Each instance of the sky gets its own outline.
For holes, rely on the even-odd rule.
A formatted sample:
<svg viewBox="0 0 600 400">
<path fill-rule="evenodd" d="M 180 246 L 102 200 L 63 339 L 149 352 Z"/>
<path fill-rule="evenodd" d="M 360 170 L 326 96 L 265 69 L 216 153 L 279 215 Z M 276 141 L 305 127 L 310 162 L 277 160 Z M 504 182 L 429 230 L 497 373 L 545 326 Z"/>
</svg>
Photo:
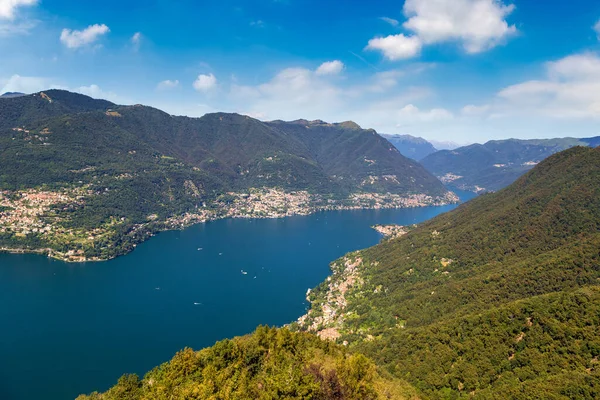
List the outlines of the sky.
<svg viewBox="0 0 600 400">
<path fill-rule="evenodd" d="M 0 0 L 0 93 L 14 91 L 30 93 L 53 88 L 65 89 L 123 104 L 147 104 L 174 114 L 198 117 L 213 111 L 236 112 L 264 120 L 319 119 L 330 122 L 351 120 L 381 133 L 417 135 L 431 140 L 467 143 L 509 138 L 589 137 L 600 135 L 600 1 L 590 0 L 243 0 L 196 1 L 188 0 L 105 0 L 101 2 L 53 0 Z"/>
</svg>

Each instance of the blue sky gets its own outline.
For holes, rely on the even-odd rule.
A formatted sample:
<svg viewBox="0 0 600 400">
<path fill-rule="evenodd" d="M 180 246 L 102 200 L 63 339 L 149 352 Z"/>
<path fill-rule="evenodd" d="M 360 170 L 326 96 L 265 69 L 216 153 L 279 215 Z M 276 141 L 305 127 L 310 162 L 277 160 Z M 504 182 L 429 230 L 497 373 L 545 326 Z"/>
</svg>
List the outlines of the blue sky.
<svg viewBox="0 0 600 400">
<path fill-rule="evenodd" d="M 436 140 L 449 140 L 465 143 L 512 137 L 600 136 L 600 2 L 589 0 L 430 0 L 362 1 L 266 0 L 176 1 L 158 0 L 130 1 L 0 0 L 0 91 L 34 92 L 56 86 L 124 104 L 141 103 L 155 106 L 173 114 L 195 116 L 214 111 L 240 112 L 263 120 L 304 118 L 331 121 L 352 120 L 383 133 L 410 134 Z"/>
</svg>

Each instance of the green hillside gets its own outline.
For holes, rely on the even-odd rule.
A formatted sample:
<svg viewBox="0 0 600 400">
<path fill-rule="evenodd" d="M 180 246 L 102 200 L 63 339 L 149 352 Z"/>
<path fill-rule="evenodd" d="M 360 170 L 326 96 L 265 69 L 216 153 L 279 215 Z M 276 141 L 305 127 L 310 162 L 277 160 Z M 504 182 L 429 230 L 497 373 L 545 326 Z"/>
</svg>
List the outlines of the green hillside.
<svg viewBox="0 0 600 400">
<path fill-rule="evenodd" d="M 70 261 L 107 259 L 129 251 L 138 243 L 155 232 L 221 217 L 272 217 L 308 213 L 316 210 L 355 207 L 403 207 L 445 203 L 457 200 L 439 181 L 418 164 L 404 157 L 384 139 L 371 130 L 364 130 L 352 123 L 332 124 L 265 123 L 242 115 L 217 113 L 198 118 L 175 117 L 153 108 L 140 105 L 124 106 L 61 90 L 51 90 L 31 95 L 0 99 L 0 250 L 36 251 Z"/>
<path fill-rule="evenodd" d="M 460 189 L 478 192 L 491 191 L 496 191 L 505 187 L 512 183 L 519 177 L 531 169 L 538 163 L 553 154 L 575 146 L 587 146 L 594 147 L 598 145 L 598 138 L 579 139 L 575 138 L 519 140 L 516 139 L 491 141 L 484 144 L 475 144 L 451 150 L 445 150 L 434 153 L 421 160 L 422 165 L 433 174 L 449 185 Z"/>
<path fill-rule="evenodd" d="M 77 400 L 124 400 L 151 399 L 155 400 L 192 399 L 305 399 L 325 400 L 417 399 L 416 392 L 408 385 L 385 374 L 381 375 L 373 362 L 361 355 L 350 354 L 342 347 L 319 339 L 312 335 L 291 332 L 286 329 L 260 327 L 251 335 L 222 341 L 209 348 L 197 352 L 187 349 L 178 352 L 172 360 L 147 373 L 141 381 L 136 375 L 124 375 L 116 385 L 103 394 L 94 393 L 88 396 L 79 396 Z"/>
<path fill-rule="evenodd" d="M 600 251 L 600 149 L 576 147 L 550 157 L 507 188 L 497 193 L 484 195 L 420 226 L 399 238 L 386 241 L 373 248 L 351 254 L 333 264 L 334 276 L 310 294 L 312 309 L 299 323 L 300 328 L 348 342 L 350 349 L 365 353 L 397 377 L 406 379 L 429 398 L 593 399 L 600 396 Z"/>
</svg>

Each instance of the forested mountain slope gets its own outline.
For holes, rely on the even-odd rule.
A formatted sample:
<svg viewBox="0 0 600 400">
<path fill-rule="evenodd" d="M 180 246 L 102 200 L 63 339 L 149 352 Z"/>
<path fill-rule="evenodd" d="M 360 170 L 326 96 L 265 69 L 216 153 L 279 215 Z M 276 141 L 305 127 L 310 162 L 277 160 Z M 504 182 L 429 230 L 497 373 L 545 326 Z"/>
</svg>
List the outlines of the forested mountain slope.
<svg viewBox="0 0 600 400">
<path fill-rule="evenodd" d="M 496 193 L 481 196 L 412 230 L 402 237 L 386 241 L 375 247 L 351 254 L 333 264 L 334 276 L 310 294 L 312 309 L 299 323 L 300 328 L 348 342 L 351 349 L 362 352 L 397 376 L 408 380 L 425 395 L 434 399 L 457 398 L 505 398 L 592 399 L 600 396 L 600 235 L 600 149 L 575 147 L 548 158 L 507 188 Z"/>
<path fill-rule="evenodd" d="M 135 375 L 124 375 L 116 385 L 103 394 L 94 393 L 88 396 L 82 395 L 77 400 L 208 399 L 299 399 L 332 400 L 418 399 L 414 390 L 407 384 L 386 374 L 381 375 L 372 361 L 361 355 L 350 354 L 342 347 L 329 342 L 325 342 L 312 335 L 291 332 L 286 329 L 260 327 L 252 335 L 219 342 L 212 347 L 195 352 L 190 349 L 182 350 L 170 361 L 152 370 L 141 380 Z"/>
<path fill-rule="evenodd" d="M 600 137 L 583 139 L 568 138 L 529 140 L 519 140 L 515 139 L 491 141 L 484 144 L 475 144 L 451 150 L 445 150 L 434 153 L 421 160 L 421 164 L 429 171 L 438 177 L 447 184 L 460 189 L 478 192 L 495 191 L 507 186 L 547 157 L 560 151 L 576 146 L 587 146 L 594 147 L 600 145 Z"/>
<path fill-rule="evenodd" d="M 0 99 L 0 250 L 36 251 L 70 261 L 111 258 L 132 249 L 134 245 L 157 230 L 185 226 L 191 223 L 224 216 L 269 217 L 308 213 L 320 209 L 356 207 L 407 207 L 452 202 L 457 198 L 420 165 L 402 156 L 391 144 L 371 130 L 364 130 L 352 123 L 326 124 L 321 122 L 291 123 L 278 122 L 266 123 L 242 115 L 217 113 L 198 118 L 175 117 L 153 108 L 140 105 L 124 106 L 61 90 L 51 90 L 31 95 Z"/>
</svg>

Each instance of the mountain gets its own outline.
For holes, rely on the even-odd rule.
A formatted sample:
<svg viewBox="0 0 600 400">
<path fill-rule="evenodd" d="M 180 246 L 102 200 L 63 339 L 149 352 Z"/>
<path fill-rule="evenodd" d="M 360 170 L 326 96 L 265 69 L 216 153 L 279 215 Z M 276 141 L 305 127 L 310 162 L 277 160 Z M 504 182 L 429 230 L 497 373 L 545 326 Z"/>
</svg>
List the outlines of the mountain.
<svg viewBox="0 0 600 400">
<path fill-rule="evenodd" d="M 3 98 L 11 98 L 25 96 L 26 94 L 18 92 L 7 92 L 1 95 L 0 94 L 0 99 Z"/>
<path fill-rule="evenodd" d="M 585 139 L 568 138 L 529 140 L 519 140 L 515 139 L 495 141 L 490 141 L 484 144 L 475 144 L 451 150 L 443 150 L 430 155 L 421 160 L 421 164 L 429 171 L 438 177 L 446 184 L 457 188 L 476 192 L 495 191 L 507 186 L 544 159 L 557 152 L 576 146 L 589 146 L 594 147 L 600 144 L 600 137 Z"/>
<path fill-rule="evenodd" d="M 260 327 L 252 335 L 219 342 L 212 347 L 197 352 L 187 349 L 181 351 L 170 361 L 152 370 L 141 381 L 136 375 L 126 375 L 120 378 L 116 385 L 103 394 L 95 393 L 79 396 L 76 400 L 199 399 L 300 399 L 333 400 L 417 399 L 415 390 L 402 381 L 378 372 L 372 361 L 361 355 L 350 354 L 342 347 L 320 340 L 316 336 L 300 333 L 292 333 L 286 329 Z"/>
<path fill-rule="evenodd" d="M 108 392 L 79 396 L 79 400 L 206 398 L 414 399 L 502 398 L 519 399 L 594 399 L 600 397 L 600 252 L 600 148 L 575 147 L 549 157 L 506 189 L 480 197 L 370 249 L 351 253 L 332 264 L 333 276 L 308 295 L 312 308 L 289 330 L 260 327 L 251 335 L 222 341 L 198 352 L 186 349 L 142 378 L 126 374 Z M 298 330 L 307 330 L 331 341 Z"/>
<path fill-rule="evenodd" d="M 436 149 L 441 150 L 453 150 L 462 146 L 461 144 L 451 141 L 440 141 L 430 140 L 430 142 Z"/>
<path fill-rule="evenodd" d="M 61 90 L 51 90 L 26 96 L 3 99 L 0 104 L 0 250 L 35 251 L 69 261 L 101 260 L 125 253 L 156 231 L 175 228 L 210 219 L 226 217 L 273 217 L 307 213 L 322 209 L 400 207 L 447 203 L 457 198 L 419 164 L 402 156 L 392 145 L 374 131 L 362 129 L 354 123 L 328 124 L 321 121 L 263 122 L 237 114 L 214 113 L 200 118 L 175 117 L 153 108 L 140 105 L 124 106 Z"/>
<path fill-rule="evenodd" d="M 404 156 L 418 161 L 433 153 L 434 153 L 438 150 L 429 142 L 422 138 L 409 135 L 390 135 L 382 134 L 382 136 L 395 146 L 400 152 Z"/>
<path fill-rule="evenodd" d="M 412 229 L 401 237 L 384 241 L 375 247 L 350 254 L 332 264 L 333 276 L 309 295 L 313 308 L 300 320 L 296 327 L 347 343 L 350 350 L 361 352 L 394 375 L 411 383 L 427 398 L 593 399 L 600 397 L 600 252 L 600 148 L 575 147 L 549 157 L 508 187 L 496 193 L 483 195 L 450 212 Z"/>
</svg>

